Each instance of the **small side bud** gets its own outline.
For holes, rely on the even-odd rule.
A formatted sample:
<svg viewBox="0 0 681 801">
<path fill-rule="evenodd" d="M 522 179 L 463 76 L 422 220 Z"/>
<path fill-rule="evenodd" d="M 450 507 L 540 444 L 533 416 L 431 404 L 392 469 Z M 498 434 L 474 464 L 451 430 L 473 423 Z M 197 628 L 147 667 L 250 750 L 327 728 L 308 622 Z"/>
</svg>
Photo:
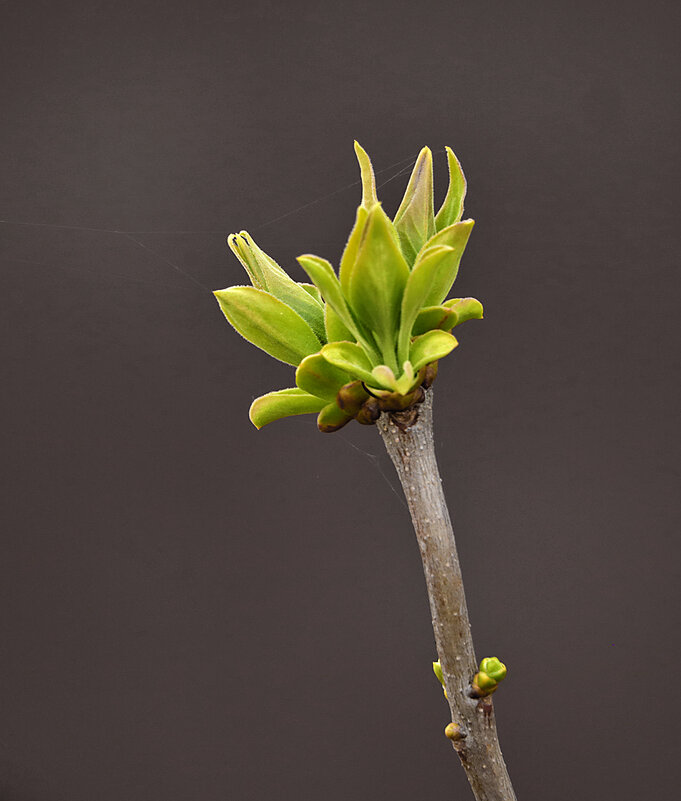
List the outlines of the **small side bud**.
<svg viewBox="0 0 681 801">
<path fill-rule="evenodd" d="M 492 694 L 497 688 L 499 683 L 506 677 L 507 671 L 506 666 L 495 657 L 489 657 L 481 660 L 479 672 L 475 674 L 471 687 L 471 696 L 479 698 Z"/>
<path fill-rule="evenodd" d="M 433 671 L 440 683 L 444 686 L 444 682 L 443 673 L 439 660 L 432 663 Z"/>
<path fill-rule="evenodd" d="M 378 400 L 373 397 L 371 397 L 363 403 L 361 408 L 356 417 L 357 422 L 364 425 L 372 425 L 377 421 L 381 413 Z"/>
<path fill-rule="evenodd" d="M 434 382 L 437 376 L 438 368 L 438 362 L 436 361 L 429 364 L 424 368 L 425 372 L 424 377 L 422 381 L 422 386 L 426 389 L 430 388 Z"/>
<path fill-rule="evenodd" d="M 364 402 L 370 397 L 360 380 L 356 380 L 342 386 L 338 392 L 337 397 L 338 406 L 347 414 L 354 417 L 358 414 Z"/>
<path fill-rule="evenodd" d="M 432 663 L 433 669 L 435 674 L 442 686 L 445 698 L 448 698 L 441 666 L 439 660 Z"/>
<path fill-rule="evenodd" d="M 444 732 L 446 737 L 452 741 L 458 741 L 466 737 L 461 728 L 457 723 L 451 722 L 445 727 Z"/>
</svg>

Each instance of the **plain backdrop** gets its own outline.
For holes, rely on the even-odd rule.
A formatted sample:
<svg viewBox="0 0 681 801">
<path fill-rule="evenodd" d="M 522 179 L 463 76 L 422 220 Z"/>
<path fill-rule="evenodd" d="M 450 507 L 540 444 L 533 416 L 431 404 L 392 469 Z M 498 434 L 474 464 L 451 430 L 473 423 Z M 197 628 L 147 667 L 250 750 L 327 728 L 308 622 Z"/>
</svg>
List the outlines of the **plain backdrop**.
<svg viewBox="0 0 681 801">
<path fill-rule="evenodd" d="M 334 435 L 318 434 L 313 417 L 293 418 L 256 432 L 246 414 L 254 396 L 292 384 L 294 372 L 241 340 L 225 322 L 210 291 L 246 281 L 224 235 L 244 228 L 300 281 L 295 255 L 312 251 L 337 263 L 361 196 L 352 145 L 356 137 L 373 156 L 385 209 L 394 214 L 417 151 L 426 143 L 435 151 L 437 200 L 446 190 L 445 144 L 459 154 L 470 185 L 465 214 L 477 220 L 455 291 L 483 300 L 486 320 L 462 326 L 458 351 L 442 363 L 435 394 L 438 455 L 457 534 L 478 656 L 499 655 L 510 674 L 495 700 L 502 745 L 520 800 L 672 799 L 678 786 L 679 543 L 678 482 L 679 141 L 677 3 L 576 0 L 572 2 L 179 2 L 2 2 L 2 178 L 0 189 L 3 509 L 0 542 L 0 801 L 208 801 L 469 798 L 465 776 L 442 733 L 448 711 L 430 667 L 435 654 L 419 554 L 395 477 L 376 430 L 353 425 Z"/>
</svg>

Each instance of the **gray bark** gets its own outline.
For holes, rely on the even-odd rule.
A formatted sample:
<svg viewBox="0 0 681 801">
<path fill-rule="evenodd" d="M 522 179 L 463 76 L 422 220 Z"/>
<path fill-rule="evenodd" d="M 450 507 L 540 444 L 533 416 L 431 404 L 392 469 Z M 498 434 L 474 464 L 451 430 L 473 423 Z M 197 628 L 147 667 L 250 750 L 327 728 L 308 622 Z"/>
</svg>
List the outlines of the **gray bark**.
<svg viewBox="0 0 681 801">
<path fill-rule="evenodd" d="M 432 422 L 432 390 L 428 390 L 424 402 L 406 412 L 383 413 L 377 423 L 388 452 L 397 470 L 409 508 L 423 563 L 437 650 L 442 668 L 452 719 L 459 727 L 464 737 L 453 742 L 477 801 L 517 801 L 500 749 L 491 697 L 477 699 L 470 697 L 471 683 L 477 668 L 460 566 L 452 527 L 435 456 Z"/>
</svg>

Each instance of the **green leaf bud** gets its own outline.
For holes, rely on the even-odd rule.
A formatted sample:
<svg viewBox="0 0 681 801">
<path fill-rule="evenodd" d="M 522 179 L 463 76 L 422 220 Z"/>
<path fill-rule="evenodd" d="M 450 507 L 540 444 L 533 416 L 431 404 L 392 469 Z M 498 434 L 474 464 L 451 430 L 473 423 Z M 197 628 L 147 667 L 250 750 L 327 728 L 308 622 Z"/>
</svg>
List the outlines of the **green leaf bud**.
<svg viewBox="0 0 681 801">
<path fill-rule="evenodd" d="M 488 657 L 481 660 L 479 668 L 481 672 L 485 673 L 497 683 L 502 681 L 507 676 L 507 668 L 497 657 Z"/>
</svg>

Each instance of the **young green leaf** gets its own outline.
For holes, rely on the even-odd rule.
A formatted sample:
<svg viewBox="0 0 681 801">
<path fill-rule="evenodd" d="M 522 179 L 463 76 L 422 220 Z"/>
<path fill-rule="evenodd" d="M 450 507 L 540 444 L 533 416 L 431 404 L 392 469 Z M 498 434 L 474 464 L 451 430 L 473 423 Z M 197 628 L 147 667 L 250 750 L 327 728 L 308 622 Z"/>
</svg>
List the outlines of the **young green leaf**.
<svg viewBox="0 0 681 801">
<path fill-rule="evenodd" d="M 447 193 L 443 203 L 435 218 L 435 224 L 438 232 L 460 220 L 462 216 L 467 186 L 466 180 L 459 162 L 451 148 L 446 147 L 449 171 L 449 184 Z"/>
<path fill-rule="evenodd" d="M 374 344 L 371 342 L 371 338 L 356 321 L 346 301 L 338 279 L 331 265 L 328 261 L 312 255 L 306 254 L 297 259 L 303 268 L 318 287 L 328 306 L 330 306 L 346 327 L 351 332 L 352 338 L 362 343 L 367 353 L 377 356 Z"/>
<path fill-rule="evenodd" d="M 443 305 L 456 313 L 457 317 L 456 326 L 470 319 L 483 319 L 483 306 L 476 298 L 469 297 L 467 298 L 458 298 L 447 300 Z"/>
<path fill-rule="evenodd" d="M 321 351 L 321 355 L 331 364 L 371 386 L 375 386 L 376 379 L 372 374 L 372 365 L 361 346 L 357 344 L 348 342 L 334 342 L 324 346 Z"/>
<path fill-rule="evenodd" d="M 323 307 L 324 303 L 318 288 L 314 284 L 303 282 L 298 282 L 298 285 L 307 291 L 319 305 Z"/>
<path fill-rule="evenodd" d="M 306 254 L 296 258 L 299 263 L 320 291 L 326 303 L 331 306 L 343 323 L 355 334 L 356 327 L 341 288 L 340 284 L 331 264 L 326 260 L 310 254 Z"/>
<path fill-rule="evenodd" d="M 320 431 L 324 433 L 331 433 L 337 431 L 353 419 L 350 415 L 346 414 L 334 401 L 326 405 L 320 412 L 317 419 L 317 424 Z"/>
<path fill-rule="evenodd" d="M 342 290 L 346 297 L 349 297 L 350 279 L 355 265 L 360 244 L 366 224 L 368 213 L 367 209 L 362 205 L 357 209 L 355 222 L 343 252 L 340 263 L 339 272 L 339 279 Z"/>
<path fill-rule="evenodd" d="M 330 304 L 326 303 L 324 312 L 325 318 L 326 337 L 327 342 L 346 341 L 354 341 L 355 338 L 347 327 L 333 309 Z"/>
<path fill-rule="evenodd" d="M 458 344 L 457 340 L 450 334 L 444 331 L 438 330 L 432 330 L 416 338 L 411 346 L 410 355 L 410 360 L 413 366 L 414 371 L 417 371 L 426 365 L 448 355 Z"/>
<path fill-rule="evenodd" d="M 247 271 L 254 287 L 268 292 L 292 308 L 306 321 L 321 340 L 325 342 L 325 333 L 322 306 L 305 288 L 291 278 L 277 263 L 260 248 L 246 231 L 242 231 L 237 235 L 232 234 L 228 239 L 228 244 Z"/>
<path fill-rule="evenodd" d="M 440 306 L 431 306 L 422 308 L 419 312 L 412 328 L 412 336 L 418 336 L 428 331 L 437 329 L 449 331 L 457 324 L 458 318 L 456 311 L 443 304 Z"/>
<path fill-rule="evenodd" d="M 259 429 L 275 420 L 294 415 L 320 412 L 327 401 L 313 396 L 297 388 L 290 388 L 271 392 L 255 399 L 250 407 L 249 414 L 252 423 Z"/>
<path fill-rule="evenodd" d="M 385 387 L 391 390 L 397 390 L 397 379 L 392 369 L 385 365 L 378 365 L 372 369 L 372 375 L 374 379 L 371 383 L 374 386 Z"/>
<path fill-rule="evenodd" d="M 413 264 L 416 256 L 424 244 L 435 232 L 435 224 L 433 204 L 433 169 L 432 154 L 429 148 L 424 147 L 418 156 L 403 199 L 394 219 L 395 228 L 398 234 L 402 251 L 408 263 Z"/>
<path fill-rule="evenodd" d="M 448 268 L 440 272 L 424 302 L 424 306 L 440 305 L 446 297 L 457 276 L 460 262 L 474 224 L 474 220 L 466 220 L 453 224 L 431 237 L 424 246 L 419 257 L 432 247 L 439 245 L 451 247 L 455 252 L 449 255 Z"/>
<path fill-rule="evenodd" d="M 360 167 L 362 184 L 362 205 L 367 211 L 378 202 L 376 191 L 374 171 L 369 156 L 355 139 L 354 148 L 358 162 Z"/>
<path fill-rule="evenodd" d="M 295 366 L 306 356 L 319 350 L 322 344 L 311 328 L 300 315 L 280 300 L 267 292 L 253 287 L 244 287 L 236 286 L 214 292 L 223 313 L 232 326 L 247 340 L 275 358 Z"/>
<path fill-rule="evenodd" d="M 399 320 L 401 298 L 409 273 L 409 268 L 401 253 L 394 227 L 380 205 L 375 205 L 369 213 L 355 263 L 350 279 L 348 300 L 359 321 L 374 334 L 384 359 L 389 366 L 396 367 L 394 352 L 394 346 Z"/>
<path fill-rule="evenodd" d="M 351 380 L 348 373 L 332 365 L 321 354 L 317 353 L 306 357 L 300 364 L 296 371 L 296 383 L 299 388 L 311 394 L 328 401 L 335 400 L 339 389 Z"/>
<path fill-rule="evenodd" d="M 418 382 L 417 376 L 410 361 L 406 360 L 403 364 L 403 373 L 397 381 L 396 384 L 396 391 L 403 396 L 407 395 L 414 387 Z"/>
<path fill-rule="evenodd" d="M 408 277 L 401 303 L 400 326 L 398 338 L 398 359 L 401 363 L 408 358 L 410 338 L 412 334 L 412 328 L 421 308 L 425 305 L 425 301 L 434 286 L 442 283 L 441 275 L 450 273 L 452 259 L 456 257 L 456 252 L 453 248 L 446 246 L 435 246 L 424 251 L 419 257 Z"/>
</svg>

